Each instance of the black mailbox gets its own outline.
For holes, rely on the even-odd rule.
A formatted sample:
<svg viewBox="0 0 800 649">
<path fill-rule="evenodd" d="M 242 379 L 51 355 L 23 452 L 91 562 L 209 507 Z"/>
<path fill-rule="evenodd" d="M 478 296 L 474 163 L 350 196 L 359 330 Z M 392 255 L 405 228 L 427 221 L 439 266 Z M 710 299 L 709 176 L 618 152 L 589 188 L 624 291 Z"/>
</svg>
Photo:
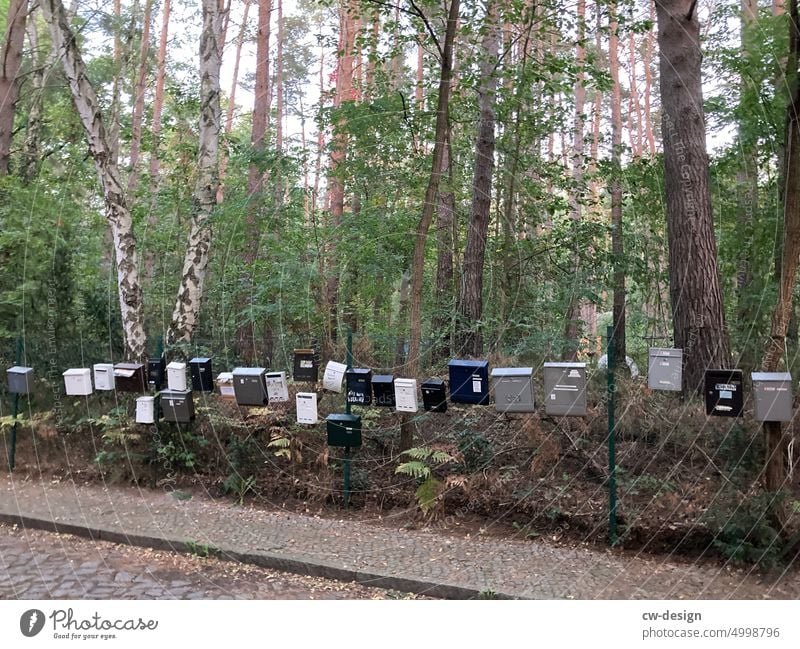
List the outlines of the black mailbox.
<svg viewBox="0 0 800 649">
<path fill-rule="evenodd" d="M 114 365 L 115 386 L 116 390 L 122 392 L 131 392 L 142 393 L 147 392 L 147 383 L 145 373 L 145 366 L 141 363 L 119 363 Z"/>
<path fill-rule="evenodd" d="M 294 349 L 293 377 L 295 381 L 299 381 L 316 383 L 318 380 L 318 359 L 315 350 L 311 349 Z"/>
<path fill-rule="evenodd" d="M 349 414 L 334 414 L 327 415 L 326 421 L 327 441 L 329 446 L 346 447 L 352 448 L 361 446 L 362 442 L 361 431 L 361 416 Z"/>
<path fill-rule="evenodd" d="M 440 412 L 447 412 L 447 396 L 445 382 L 440 379 L 427 379 L 421 385 L 424 409 L 427 411 Z"/>
<path fill-rule="evenodd" d="M 147 370 L 148 384 L 150 390 L 156 391 L 160 391 L 165 382 L 166 368 L 165 358 L 163 356 L 159 358 L 148 358 Z"/>
<path fill-rule="evenodd" d="M 195 414 L 193 400 L 193 393 L 189 390 L 164 390 L 160 392 L 160 401 L 161 409 L 164 420 L 179 423 L 187 423 L 191 421 L 195 418 Z"/>
<path fill-rule="evenodd" d="M 375 404 L 379 406 L 395 407 L 396 403 L 395 398 L 394 379 L 393 375 L 376 375 L 372 377 L 372 387 L 374 395 Z"/>
<path fill-rule="evenodd" d="M 212 369 L 211 358 L 203 357 L 196 357 L 189 360 L 190 371 L 192 382 L 192 390 L 202 392 L 213 392 L 214 388 L 214 382 L 212 374 Z"/>
<path fill-rule="evenodd" d="M 741 417 L 743 408 L 743 374 L 741 370 L 727 370 L 711 369 L 705 371 L 705 385 L 706 411 L 707 415 L 731 417 Z"/>
<path fill-rule="evenodd" d="M 358 405 L 370 405 L 372 402 L 372 386 L 371 388 L 372 373 L 370 369 L 362 368 L 353 368 L 346 371 L 346 403 Z"/>
</svg>

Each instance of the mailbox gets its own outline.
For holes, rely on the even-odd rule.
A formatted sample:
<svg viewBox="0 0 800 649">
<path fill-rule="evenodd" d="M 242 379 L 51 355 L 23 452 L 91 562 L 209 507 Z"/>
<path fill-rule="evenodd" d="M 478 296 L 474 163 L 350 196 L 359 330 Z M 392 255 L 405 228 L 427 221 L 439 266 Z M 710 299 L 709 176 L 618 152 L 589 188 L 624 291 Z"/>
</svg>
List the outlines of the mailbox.
<svg viewBox="0 0 800 649">
<path fill-rule="evenodd" d="M 266 372 L 266 368 L 235 368 L 233 371 L 233 379 L 234 391 L 236 400 L 239 405 L 249 405 L 262 406 L 268 404 L 268 398 L 266 390 L 265 376 Z"/>
<path fill-rule="evenodd" d="M 203 357 L 196 357 L 189 360 L 189 365 L 192 383 L 192 390 L 202 392 L 213 392 L 213 380 L 211 358 Z"/>
<path fill-rule="evenodd" d="M 195 418 L 195 414 L 193 400 L 193 393 L 189 390 L 178 390 L 168 389 L 160 392 L 160 405 L 164 420 L 179 423 L 187 423 L 191 421 Z"/>
<path fill-rule="evenodd" d="M 331 414 L 326 418 L 327 440 L 328 446 L 351 447 L 360 447 L 362 443 L 361 430 L 361 419 L 359 415 L 345 414 Z"/>
<path fill-rule="evenodd" d="M 333 361 L 328 361 L 323 377 L 323 389 L 334 392 L 341 393 L 345 374 L 347 370 L 347 365 Z"/>
<path fill-rule="evenodd" d="M 557 362 L 557 363 L 544 363 L 545 411 L 547 415 L 572 416 L 585 416 L 587 412 L 586 379 L 586 363 Z"/>
<path fill-rule="evenodd" d="M 158 391 L 162 388 L 165 382 L 166 372 L 166 364 L 163 356 L 159 358 L 152 358 L 148 359 L 147 370 L 148 385 L 151 390 Z"/>
<path fill-rule="evenodd" d="M 174 361 L 168 364 L 166 369 L 167 373 L 167 383 L 169 390 L 184 391 L 188 390 L 188 385 L 186 369 L 186 363 Z"/>
<path fill-rule="evenodd" d="M 649 348 L 648 387 L 653 390 L 682 391 L 682 350 L 666 348 Z"/>
<path fill-rule="evenodd" d="M 488 403 L 489 397 L 488 374 L 488 361 L 482 360 L 477 361 L 453 359 L 448 364 L 449 371 L 450 395 L 451 401 L 455 403 L 465 403 L 483 405 Z"/>
<path fill-rule="evenodd" d="M 141 396 L 136 399 L 136 422 L 146 424 L 154 424 L 158 418 L 158 414 L 157 410 L 158 406 L 158 396 Z"/>
<path fill-rule="evenodd" d="M 362 368 L 354 368 L 346 371 L 346 403 L 357 405 L 370 405 L 372 402 L 372 386 L 371 388 L 372 373 L 370 369 Z"/>
<path fill-rule="evenodd" d="M 95 390 L 102 391 L 114 390 L 115 386 L 114 365 L 109 363 L 102 363 L 93 365 Z"/>
<path fill-rule="evenodd" d="M 233 373 L 229 372 L 223 372 L 218 375 L 217 380 L 217 384 L 222 398 L 231 400 L 235 399 L 235 394 L 233 380 Z"/>
<path fill-rule="evenodd" d="M 69 396 L 83 396 L 92 394 L 91 372 L 89 368 L 74 368 L 66 370 L 63 374 L 65 385 L 66 394 Z"/>
<path fill-rule="evenodd" d="M 431 378 L 424 381 L 421 385 L 421 389 L 423 400 L 423 406 L 426 411 L 430 411 L 444 413 L 447 409 L 447 401 L 446 386 L 444 380 Z"/>
<path fill-rule="evenodd" d="M 294 349 L 293 377 L 295 381 L 311 382 L 315 383 L 318 379 L 318 360 L 314 349 Z"/>
<path fill-rule="evenodd" d="M 136 392 L 143 393 L 147 391 L 147 384 L 144 365 L 140 363 L 119 363 L 114 366 L 115 384 L 117 391 L 124 392 Z"/>
<path fill-rule="evenodd" d="M 28 394 L 32 391 L 33 379 L 33 368 L 18 366 L 14 366 L 7 370 L 8 391 L 13 394 Z"/>
<path fill-rule="evenodd" d="M 414 413 L 418 412 L 417 387 L 417 383 L 416 379 L 397 378 L 394 382 L 394 399 L 397 411 Z"/>
<path fill-rule="evenodd" d="M 495 409 L 500 412 L 531 412 L 535 411 L 533 385 L 533 367 L 525 368 L 496 368 L 492 370 L 491 374 L 494 391 Z"/>
<path fill-rule="evenodd" d="M 296 395 L 296 401 L 297 423 L 302 424 L 318 424 L 317 393 L 310 393 L 298 392 Z"/>
<path fill-rule="evenodd" d="M 751 374 L 754 401 L 754 417 L 756 421 L 778 421 L 787 422 L 792 420 L 792 406 L 793 400 L 791 378 L 790 373 L 777 373 L 755 372 Z"/>
<path fill-rule="evenodd" d="M 372 387 L 375 404 L 379 406 L 395 407 L 395 392 L 394 379 L 393 375 L 376 375 L 372 377 Z"/>
<path fill-rule="evenodd" d="M 743 374 L 741 370 L 729 370 L 711 369 L 705 371 L 705 383 L 706 411 L 707 415 L 712 415 L 730 417 L 742 417 L 743 403 Z"/>
<path fill-rule="evenodd" d="M 285 372 L 268 372 L 266 375 L 266 382 L 268 398 L 269 402 L 285 402 L 289 401 L 288 387 Z"/>
</svg>

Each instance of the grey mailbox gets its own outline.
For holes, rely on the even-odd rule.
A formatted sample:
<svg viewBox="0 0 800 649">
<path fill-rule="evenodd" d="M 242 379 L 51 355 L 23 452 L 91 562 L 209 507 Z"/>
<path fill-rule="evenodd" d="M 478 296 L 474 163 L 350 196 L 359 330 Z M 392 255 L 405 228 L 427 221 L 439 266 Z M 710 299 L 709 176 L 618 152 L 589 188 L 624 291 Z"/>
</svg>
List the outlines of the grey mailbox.
<svg viewBox="0 0 800 649">
<path fill-rule="evenodd" d="M 587 412 L 586 381 L 586 364 L 569 362 L 544 363 L 545 411 L 547 415 L 574 416 L 585 416 Z"/>
<path fill-rule="evenodd" d="M 235 368 L 232 373 L 235 398 L 239 405 L 249 405 L 262 406 L 268 404 L 268 396 L 266 388 L 266 368 Z"/>
<path fill-rule="evenodd" d="M 653 390 L 682 391 L 682 349 L 660 348 L 649 348 L 648 387 Z"/>
<path fill-rule="evenodd" d="M 494 368 L 491 372 L 492 383 L 494 389 L 495 409 L 500 412 L 531 412 L 535 411 L 532 380 L 533 376 L 533 367 L 525 368 Z"/>
<path fill-rule="evenodd" d="M 33 368 L 18 366 L 14 366 L 7 370 L 8 391 L 13 394 L 28 394 L 32 391 L 33 379 Z"/>
<path fill-rule="evenodd" d="M 193 400 L 193 394 L 191 390 L 180 390 L 168 389 L 160 392 L 160 404 L 164 420 L 179 423 L 187 423 L 193 420 L 195 416 Z"/>
<path fill-rule="evenodd" d="M 787 422 L 792 420 L 792 389 L 790 373 L 783 373 L 753 372 L 751 376 L 754 399 L 754 417 L 756 421 L 772 421 Z"/>
</svg>

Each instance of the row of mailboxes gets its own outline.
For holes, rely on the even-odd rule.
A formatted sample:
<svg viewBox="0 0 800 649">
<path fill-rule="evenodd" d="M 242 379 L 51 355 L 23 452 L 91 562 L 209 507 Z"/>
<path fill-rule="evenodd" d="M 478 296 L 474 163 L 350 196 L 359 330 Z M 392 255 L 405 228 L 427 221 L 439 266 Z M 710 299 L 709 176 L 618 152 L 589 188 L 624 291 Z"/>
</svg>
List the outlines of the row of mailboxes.
<svg viewBox="0 0 800 649">
<path fill-rule="evenodd" d="M 136 423 L 153 424 L 162 417 L 166 421 L 178 423 L 188 423 L 195 419 L 195 412 L 193 398 L 193 392 L 189 390 L 178 390 L 169 389 L 160 391 L 157 395 L 138 397 L 136 401 Z"/>
<path fill-rule="evenodd" d="M 759 421 L 768 421 L 787 422 L 792 420 L 793 399 L 791 374 L 784 372 L 752 372 L 751 376 L 754 405 L 754 420 Z M 705 371 L 704 381 L 706 413 L 710 415 L 732 417 L 742 417 L 744 401 L 743 386 L 743 374 L 741 370 L 720 370 L 714 369 Z"/>
</svg>

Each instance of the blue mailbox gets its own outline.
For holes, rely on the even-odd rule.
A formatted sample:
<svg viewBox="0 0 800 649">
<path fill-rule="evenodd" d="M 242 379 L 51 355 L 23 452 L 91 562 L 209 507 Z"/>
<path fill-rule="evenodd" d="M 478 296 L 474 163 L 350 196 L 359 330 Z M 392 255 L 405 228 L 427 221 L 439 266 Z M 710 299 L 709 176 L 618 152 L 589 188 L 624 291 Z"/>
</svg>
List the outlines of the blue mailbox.
<svg viewBox="0 0 800 649">
<path fill-rule="evenodd" d="M 488 360 L 463 360 L 453 359 L 448 364 L 449 372 L 450 398 L 452 402 L 485 405 L 489 402 Z"/>
</svg>

